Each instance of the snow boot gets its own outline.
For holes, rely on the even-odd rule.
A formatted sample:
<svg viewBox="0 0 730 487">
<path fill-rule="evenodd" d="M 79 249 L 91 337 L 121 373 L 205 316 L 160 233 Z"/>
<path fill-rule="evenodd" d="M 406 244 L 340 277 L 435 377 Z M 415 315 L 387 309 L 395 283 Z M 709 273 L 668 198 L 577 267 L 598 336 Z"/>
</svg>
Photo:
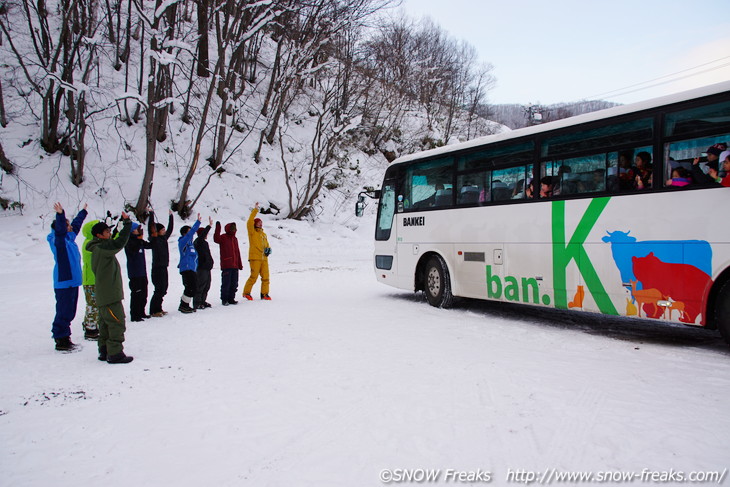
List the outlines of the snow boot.
<svg viewBox="0 0 730 487">
<path fill-rule="evenodd" d="M 120 352 L 120 353 L 113 355 L 107 357 L 107 363 L 112 364 L 124 364 L 132 362 L 134 357 L 125 355 L 124 352 Z"/>
<path fill-rule="evenodd" d="M 271 297 L 267 294 L 261 294 L 260 297 L 261 295 L 261 300 L 271 300 Z"/>
<path fill-rule="evenodd" d="M 249 294 L 245 294 L 245 292 L 242 296 L 247 300 L 252 301 L 253 299 L 251 295 Z"/>
<path fill-rule="evenodd" d="M 99 347 L 99 351 L 98 360 L 101 361 L 106 361 L 107 359 L 107 350 L 106 346 L 101 346 L 103 347 Z"/>
<path fill-rule="evenodd" d="M 187 303 L 181 300 L 178 310 L 183 313 L 187 314 L 195 312 L 195 309 L 194 309 Z"/>
<path fill-rule="evenodd" d="M 98 340 L 99 334 L 99 333 L 98 329 L 86 329 L 84 333 L 84 337 L 85 339 L 90 341 L 94 341 Z"/>
<path fill-rule="evenodd" d="M 56 342 L 55 348 L 57 351 L 68 352 L 77 351 L 79 348 L 79 346 L 71 341 L 70 337 L 62 337 L 64 338 L 55 339 L 55 344 Z"/>
</svg>

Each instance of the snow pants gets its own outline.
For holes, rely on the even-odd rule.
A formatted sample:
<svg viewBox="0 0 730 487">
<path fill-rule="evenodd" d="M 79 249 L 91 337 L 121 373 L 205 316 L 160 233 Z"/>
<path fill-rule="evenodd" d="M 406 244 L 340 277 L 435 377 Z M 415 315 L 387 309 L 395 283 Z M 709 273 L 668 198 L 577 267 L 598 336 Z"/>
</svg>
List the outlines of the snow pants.
<svg viewBox="0 0 730 487">
<path fill-rule="evenodd" d="M 162 307 L 163 299 L 167 292 L 168 288 L 168 271 L 167 267 L 158 266 L 156 267 L 152 267 L 151 272 L 151 277 L 154 287 L 154 291 L 150 303 L 150 315 L 157 313 L 162 312 Z"/>
<path fill-rule="evenodd" d="M 211 270 L 200 270 L 200 269 L 196 271 L 196 291 L 193 303 L 195 307 L 202 305 L 206 302 L 208 293 L 210 289 L 211 281 Z"/>
<path fill-rule="evenodd" d="M 133 321 L 140 321 L 144 316 L 148 293 L 148 281 L 146 276 L 141 277 L 133 277 L 129 279 L 130 295 L 130 319 Z"/>
<path fill-rule="evenodd" d="M 54 339 L 59 339 L 71 336 L 71 323 L 75 317 L 78 301 L 79 287 L 70 287 L 68 288 L 54 289 L 56 304 L 56 311 L 52 326 L 52 335 Z"/>
<path fill-rule="evenodd" d="M 105 348 L 108 356 L 114 355 L 123 351 L 123 343 L 125 339 L 124 335 L 126 330 L 124 309 L 121 301 L 99 307 L 99 332 L 98 345 L 100 352 Z"/>
<path fill-rule="evenodd" d="M 84 318 L 82 324 L 85 331 L 96 331 L 98 328 L 98 318 L 99 314 L 96 302 L 95 293 L 95 285 L 84 285 L 83 287 L 86 305 Z"/>
<path fill-rule="evenodd" d="M 269 294 L 269 285 L 270 281 L 268 259 L 261 260 L 249 260 L 251 273 L 245 284 L 243 294 L 250 294 L 253 287 L 259 276 L 261 277 L 261 294 Z"/>
<path fill-rule="evenodd" d="M 197 290 L 197 286 L 196 271 L 189 270 L 180 273 L 182 278 L 184 288 L 183 295 L 184 298 L 190 298 L 187 300 L 182 300 L 189 304 L 195 296 Z"/>
<path fill-rule="evenodd" d="M 234 301 L 237 292 L 239 279 L 239 269 L 233 268 L 229 269 L 221 269 L 221 289 L 220 296 L 223 303 Z"/>
</svg>

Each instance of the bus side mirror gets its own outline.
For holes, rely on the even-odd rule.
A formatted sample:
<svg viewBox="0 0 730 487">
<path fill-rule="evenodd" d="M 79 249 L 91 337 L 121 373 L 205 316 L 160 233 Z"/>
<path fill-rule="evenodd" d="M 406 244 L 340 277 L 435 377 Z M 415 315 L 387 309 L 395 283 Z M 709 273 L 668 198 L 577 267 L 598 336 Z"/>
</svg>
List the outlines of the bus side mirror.
<svg viewBox="0 0 730 487">
<path fill-rule="evenodd" d="M 364 212 L 365 204 L 365 198 L 363 195 L 359 195 L 356 203 L 355 214 L 358 217 L 362 217 Z"/>
<path fill-rule="evenodd" d="M 365 198 L 366 196 L 373 199 L 379 199 L 381 195 L 381 190 L 375 190 L 369 189 L 359 193 L 358 198 L 356 203 L 355 214 L 357 217 L 361 217 L 364 213 L 365 205 Z"/>
</svg>

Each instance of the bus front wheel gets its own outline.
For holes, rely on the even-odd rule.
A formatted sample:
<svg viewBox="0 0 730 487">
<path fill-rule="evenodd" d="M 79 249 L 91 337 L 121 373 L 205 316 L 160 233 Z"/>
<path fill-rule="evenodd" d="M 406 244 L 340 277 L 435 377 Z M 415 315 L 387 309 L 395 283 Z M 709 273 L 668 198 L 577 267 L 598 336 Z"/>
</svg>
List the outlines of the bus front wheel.
<svg viewBox="0 0 730 487">
<path fill-rule="evenodd" d="M 720 289 L 717 297 L 716 316 L 716 322 L 722 336 L 727 343 L 730 344 L 730 280 L 727 280 Z"/>
<path fill-rule="evenodd" d="M 425 274 L 424 278 L 425 280 L 423 288 L 430 305 L 441 308 L 447 308 L 451 306 L 453 302 L 453 296 L 451 291 L 450 278 L 448 269 L 442 257 L 438 255 L 433 255 L 429 260 L 426 266 Z"/>
</svg>

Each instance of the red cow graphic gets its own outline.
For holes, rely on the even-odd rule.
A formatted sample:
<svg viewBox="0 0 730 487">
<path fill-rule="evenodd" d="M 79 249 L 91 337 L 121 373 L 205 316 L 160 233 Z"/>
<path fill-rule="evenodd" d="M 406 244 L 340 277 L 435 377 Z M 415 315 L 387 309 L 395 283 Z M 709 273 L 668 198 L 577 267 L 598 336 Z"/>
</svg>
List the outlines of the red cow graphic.
<svg viewBox="0 0 730 487">
<path fill-rule="evenodd" d="M 660 260 L 652 252 L 645 257 L 632 257 L 633 269 L 634 274 L 641 283 L 644 289 L 657 288 L 663 295 L 675 301 L 683 302 L 685 306 L 684 314 L 680 317 L 680 321 L 687 323 L 695 323 L 697 315 L 703 313 L 702 304 L 712 284 L 711 276 L 694 266 L 686 264 L 666 263 Z M 649 315 L 657 319 L 664 311 L 659 309 L 650 309 L 654 313 Z M 704 313 L 700 324 L 705 324 L 705 318 Z"/>
</svg>

